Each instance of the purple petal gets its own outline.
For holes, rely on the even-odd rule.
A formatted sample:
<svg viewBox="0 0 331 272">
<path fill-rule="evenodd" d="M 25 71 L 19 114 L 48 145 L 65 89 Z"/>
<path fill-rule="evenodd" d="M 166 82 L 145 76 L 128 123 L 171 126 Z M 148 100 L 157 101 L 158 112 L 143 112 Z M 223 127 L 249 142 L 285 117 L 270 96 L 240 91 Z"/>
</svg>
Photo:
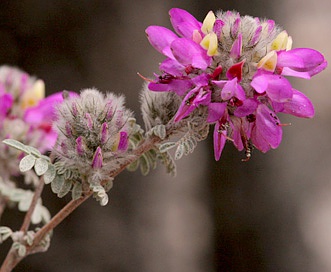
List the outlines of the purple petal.
<svg viewBox="0 0 331 272">
<path fill-rule="evenodd" d="M 301 72 L 310 71 L 314 69 L 320 65 L 325 62 L 324 56 L 319 52 L 315 50 L 308 48 L 297 48 L 287 51 L 282 51 L 278 52 L 278 56 L 277 65 L 281 66 L 282 67 L 288 67 L 294 70 L 297 70 Z"/>
<path fill-rule="evenodd" d="M 319 65 L 313 69 L 309 71 L 310 76 L 313 76 L 323 71 L 328 65 L 328 63 L 325 59 L 324 62 Z"/>
<path fill-rule="evenodd" d="M 220 158 L 221 154 L 226 142 L 226 137 L 227 131 L 225 130 L 220 130 L 220 122 L 216 122 L 214 129 L 213 137 L 214 151 L 214 156 L 216 161 L 218 161 Z"/>
<path fill-rule="evenodd" d="M 252 80 L 251 85 L 255 90 L 256 92 L 261 94 L 265 92 L 267 90 L 268 86 L 268 81 L 264 74 L 259 74 L 259 73 L 255 75 Z"/>
<path fill-rule="evenodd" d="M 98 169 L 102 168 L 103 164 L 103 157 L 101 148 L 98 146 L 94 154 L 92 161 L 92 168 L 97 169 Z"/>
<path fill-rule="evenodd" d="M 203 24 L 196 19 L 196 18 L 186 11 L 182 9 L 176 8 L 174 8 L 169 11 L 170 19 L 171 22 L 173 27 L 177 33 L 183 37 L 187 38 L 192 39 L 193 33 L 194 30 L 198 30 L 200 31 L 202 25 Z"/>
<path fill-rule="evenodd" d="M 250 98 L 245 100 L 244 99 L 242 106 L 238 107 L 237 108 L 234 113 L 235 116 L 240 117 L 244 117 L 249 115 L 253 113 L 256 109 L 258 105 L 258 104 L 257 100 Z"/>
<path fill-rule="evenodd" d="M 231 58 L 235 59 L 239 59 L 240 55 L 241 57 L 242 49 L 242 34 L 239 34 L 237 38 L 234 42 L 231 49 L 230 54 Z"/>
<path fill-rule="evenodd" d="M 302 93 L 297 90 L 293 89 L 293 96 L 291 100 L 283 104 L 284 109 L 281 111 L 284 113 L 290 114 L 299 117 L 308 118 L 312 118 L 314 115 L 314 108 L 312 102 Z"/>
<path fill-rule="evenodd" d="M 80 136 L 76 139 L 75 143 L 76 141 L 76 152 L 79 154 L 77 155 L 83 156 L 85 152 L 84 149 L 83 138 L 84 137 Z"/>
<path fill-rule="evenodd" d="M 170 44 L 171 44 L 173 40 L 177 39 L 178 37 L 175 33 L 168 29 L 164 27 L 160 26 L 149 26 L 145 31 L 147 35 L 147 37 L 151 45 L 158 51 L 166 56 L 170 58 L 174 58 L 173 57 L 172 53 L 170 49 Z"/>
<path fill-rule="evenodd" d="M 210 91 L 206 91 L 202 88 L 201 87 L 197 87 L 193 89 L 185 96 L 178 110 L 174 119 L 176 123 L 177 122 L 186 117 L 196 108 L 200 105 L 207 105 L 210 103 L 211 97 L 211 93 Z"/>
<path fill-rule="evenodd" d="M 182 76 L 185 70 L 185 66 L 184 66 L 174 59 L 167 58 L 160 64 L 159 69 L 167 74 L 169 74 L 175 76 Z"/>
<path fill-rule="evenodd" d="M 221 92 L 221 98 L 224 100 L 228 100 L 232 98 L 234 96 L 235 90 L 237 86 L 237 78 L 235 78 L 233 79 L 228 81 L 224 86 Z"/>
<path fill-rule="evenodd" d="M 222 103 L 214 102 L 216 103 L 210 103 L 208 106 L 208 114 L 207 121 L 208 123 L 212 123 L 221 119 L 223 116 L 225 112 L 226 106 L 227 108 L 227 104 L 226 102 Z"/>
<path fill-rule="evenodd" d="M 222 20 L 218 19 L 217 18 L 214 24 L 213 31 L 217 36 L 217 37 L 221 37 L 220 36 L 222 32 L 222 29 L 225 24 Z"/>
<path fill-rule="evenodd" d="M 261 25 L 257 27 L 253 36 L 251 40 L 250 41 L 250 45 L 253 45 L 251 46 L 255 45 L 260 38 L 262 30 L 262 26 Z"/>
<path fill-rule="evenodd" d="M 277 52 L 277 66 L 280 67 L 287 67 L 294 68 L 298 69 L 299 68 L 303 69 L 305 66 L 304 62 L 301 57 L 294 54 L 293 54 L 292 50 L 288 51 L 283 50 Z"/>
<path fill-rule="evenodd" d="M 211 61 L 211 57 L 208 56 L 206 52 L 202 47 L 191 40 L 185 38 L 181 38 L 173 41 L 171 45 L 172 52 L 177 61 L 181 63 L 182 65 L 186 66 L 191 65 L 196 68 L 198 68 L 204 70 L 208 67 Z"/>
<path fill-rule="evenodd" d="M 268 26 L 268 32 L 270 35 L 273 30 L 275 26 L 275 22 L 272 20 L 267 20 L 266 22 Z"/>
<path fill-rule="evenodd" d="M 259 93 L 263 93 L 265 90 L 270 100 L 278 102 L 282 102 L 286 101 L 292 97 L 292 87 L 290 83 L 287 79 L 280 75 L 276 75 L 268 73 L 260 73 L 256 75 L 258 76 L 254 76 L 253 81 L 252 79 L 251 86 Z"/>
<path fill-rule="evenodd" d="M 240 100 L 241 101 L 247 100 L 246 99 L 246 94 L 243 88 L 240 84 L 237 83 L 236 86 L 234 94 L 234 96 Z"/>
<path fill-rule="evenodd" d="M 4 94 L 0 96 L 0 116 L 5 116 L 10 108 L 11 108 L 14 100 L 11 94 L 7 93 L 4 93 Z"/>
<path fill-rule="evenodd" d="M 280 125 L 280 121 L 274 112 L 269 109 L 266 105 L 260 104 L 257 109 L 256 113 L 256 117 L 255 126 L 252 132 L 252 138 L 254 145 L 264 153 L 270 149 L 266 147 L 266 143 L 272 148 L 277 148 L 281 142 L 282 136 L 282 129 Z"/>
<path fill-rule="evenodd" d="M 125 151 L 127 149 L 128 145 L 128 136 L 127 132 L 123 131 L 121 131 L 119 137 L 118 150 L 123 151 Z"/>
<path fill-rule="evenodd" d="M 177 93 L 177 94 L 181 96 L 185 94 L 188 90 L 192 88 L 193 85 L 192 84 L 191 80 L 177 79 L 173 79 L 168 83 L 164 84 L 156 82 L 157 83 L 152 82 L 148 84 L 148 88 L 153 91 L 173 91 Z"/>
<path fill-rule="evenodd" d="M 206 86 L 208 85 L 210 77 L 210 76 L 211 75 L 207 74 L 204 73 L 200 75 L 193 78 L 192 77 L 192 82 L 197 86 L 199 87 Z"/>
<path fill-rule="evenodd" d="M 300 78 L 309 79 L 311 78 L 311 76 L 309 72 L 301 72 L 293 70 L 287 67 L 284 67 L 282 70 L 281 75 L 287 76 L 291 76 Z"/>
<path fill-rule="evenodd" d="M 217 86 L 218 87 L 222 89 L 228 81 L 229 80 L 212 80 L 211 82 Z"/>
<path fill-rule="evenodd" d="M 273 109 L 276 113 L 281 112 L 284 110 L 284 103 L 280 102 L 271 101 L 272 107 Z"/>
<path fill-rule="evenodd" d="M 236 37 L 238 34 L 241 23 L 241 19 L 239 14 L 238 13 L 238 17 L 233 24 L 231 28 L 231 31 L 232 37 Z"/>
<path fill-rule="evenodd" d="M 292 91 L 292 87 L 289 81 L 285 78 L 281 76 L 277 75 L 270 75 L 272 76 L 268 76 L 268 87 L 267 91 L 266 91 L 269 98 L 274 101 L 279 102 L 287 101 L 288 99 L 292 97 L 293 93 Z"/>
<path fill-rule="evenodd" d="M 255 125 L 252 130 L 251 137 L 252 142 L 257 149 L 264 153 L 270 150 L 270 146 L 266 140 L 263 137 L 260 130 L 259 131 Z"/>
<path fill-rule="evenodd" d="M 37 106 L 30 108 L 29 108 L 25 111 L 24 118 L 25 121 L 31 124 L 36 124 L 44 122 L 51 122 L 55 120 L 55 106 L 63 101 L 62 91 L 57 93 L 53 94 L 45 98 L 40 101 L 39 102 Z M 71 92 L 70 91 L 70 96 L 78 96 L 78 94 Z"/>
<path fill-rule="evenodd" d="M 242 123 L 240 118 L 231 118 L 231 120 L 230 125 L 232 129 L 231 138 L 233 139 L 233 143 L 235 146 L 239 151 L 243 150 L 244 146 L 242 140 L 241 129 L 241 125 Z"/>
</svg>

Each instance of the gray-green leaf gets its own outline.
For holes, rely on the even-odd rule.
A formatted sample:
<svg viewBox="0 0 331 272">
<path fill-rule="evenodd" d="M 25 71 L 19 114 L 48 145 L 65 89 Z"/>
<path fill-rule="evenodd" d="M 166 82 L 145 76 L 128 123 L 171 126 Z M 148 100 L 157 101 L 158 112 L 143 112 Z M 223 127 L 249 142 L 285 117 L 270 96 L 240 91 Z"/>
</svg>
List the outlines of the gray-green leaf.
<svg viewBox="0 0 331 272">
<path fill-rule="evenodd" d="M 166 129 L 165 125 L 158 125 L 156 126 L 155 126 L 153 130 L 154 130 L 154 134 L 159 137 L 159 138 L 163 140 L 164 138 L 165 140 L 166 134 Z"/>
<path fill-rule="evenodd" d="M 29 150 L 30 154 L 34 155 L 34 156 L 39 158 L 40 157 L 42 156 L 39 150 L 31 146 L 27 146 L 27 147 Z"/>
<path fill-rule="evenodd" d="M 2 142 L 7 145 L 11 147 L 15 148 L 24 152 L 28 154 L 30 153 L 30 151 L 28 147 L 22 143 L 16 140 L 12 139 L 5 139 L 7 140 L 3 140 Z"/>
<path fill-rule="evenodd" d="M 42 158 L 38 158 L 35 163 L 34 168 L 37 175 L 40 176 L 44 174 L 45 174 L 48 169 L 48 161 L 46 161 L 46 160 Z"/>
<path fill-rule="evenodd" d="M 61 198 L 68 194 L 72 186 L 72 181 L 70 180 L 65 180 L 62 187 L 61 188 L 57 195 L 58 195 L 59 198 Z"/>
<path fill-rule="evenodd" d="M 137 160 L 133 162 L 127 166 L 127 170 L 130 171 L 136 171 L 139 166 L 139 160 Z"/>
<path fill-rule="evenodd" d="M 18 254 L 20 257 L 24 257 L 26 254 L 26 247 L 24 245 L 20 244 L 20 246 L 18 248 Z"/>
<path fill-rule="evenodd" d="M 142 174 L 146 176 L 149 172 L 150 171 L 150 167 L 149 162 L 146 156 L 145 155 L 144 153 L 140 158 L 140 167 Z"/>
<path fill-rule="evenodd" d="M 183 144 L 180 144 L 177 148 L 175 154 L 175 160 L 179 160 L 184 154 L 185 150 L 185 148 Z"/>
<path fill-rule="evenodd" d="M 160 152 L 162 153 L 167 151 L 171 149 L 177 145 L 177 143 L 175 142 L 168 142 L 161 144 L 159 148 Z"/>
<path fill-rule="evenodd" d="M 26 156 L 20 161 L 19 168 L 21 172 L 25 172 L 31 169 L 34 165 L 36 161 L 36 158 L 32 155 L 30 154 Z"/>
<path fill-rule="evenodd" d="M 1 226 L 0 229 L 0 244 L 4 241 L 10 237 L 13 232 L 12 231 L 9 227 Z"/>
<path fill-rule="evenodd" d="M 44 175 L 44 180 L 45 184 L 47 184 L 51 183 L 54 179 L 56 175 L 56 171 L 54 165 L 50 164 L 49 163 L 48 168 Z"/>
<path fill-rule="evenodd" d="M 72 199 L 75 200 L 79 199 L 82 195 L 82 184 L 77 182 L 76 182 L 73 187 L 72 192 Z"/>
<path fill-rule="evenodd" d="M 57 194 L 59 193 L 65 181 L 63 175 L 57 175 L 54 179 L 51 184 L 51 188 L 54 193 Z"/>
</svg>

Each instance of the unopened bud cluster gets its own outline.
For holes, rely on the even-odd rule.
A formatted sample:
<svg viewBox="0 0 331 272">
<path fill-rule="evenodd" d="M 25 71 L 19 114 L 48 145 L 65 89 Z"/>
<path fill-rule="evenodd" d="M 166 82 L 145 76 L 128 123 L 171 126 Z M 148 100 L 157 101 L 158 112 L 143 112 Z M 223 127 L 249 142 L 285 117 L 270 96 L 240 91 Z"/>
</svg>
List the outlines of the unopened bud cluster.
<svg viewBox="0 0 331 272">
<path fill-rule="evenodd" d="M 114 170 L 117 166 L 128 146 L 128 139 L 130 132 L 130 127 L 127 121 L 132 117 L 132 113 L 124 107 L 124 97 L 115 95 L 111 93 L 105 95 L 94 89 L 87 89 L 82 91 L 79 97 L 73 97 L 66 99 L 62 104 L 58 106 L 57 120 L 53 125 L 58 131 L 58 140 L 54 150 L 59 164 L 79 178 L 88 183 L 94 185 L 98 185 L 102 182 L 110 181 L 109 173 Z"/>
</svg>

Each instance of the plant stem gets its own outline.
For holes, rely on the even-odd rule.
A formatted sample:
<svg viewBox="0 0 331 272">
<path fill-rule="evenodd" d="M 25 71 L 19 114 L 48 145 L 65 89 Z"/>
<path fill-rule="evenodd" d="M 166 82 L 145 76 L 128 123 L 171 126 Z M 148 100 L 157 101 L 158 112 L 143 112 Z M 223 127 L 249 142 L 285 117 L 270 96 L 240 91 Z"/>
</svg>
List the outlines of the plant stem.
<svg viewBox="0 0 331 272">
<path fill-rule="evenodd" d="M 0 221 L 1 223 L 1 218 L 3 213 L 6 206 L 6 202 L 4 198 L 0 195 Z"/>
<path fill-rule="evenodd" d="M 65 206 L 45 225 L 37 232 L 34 238 L 32 246 L 26 246 L 26 257 L 30 254 L 36 253 L 41 251 L 37 249 L 41 241 L 44 239 L 45 235 L 51 231 L 57 226 L 78 207 L 90 197 L 94 193 L 90 191 L 80 198 L 76 200 L 71 201 Z M 116 170 L 109 174 L 114 177 L 120 173 L 130 164 L 136 160 L 144 153 L 153 148 L 156 143 L 161 141 L 161 139 L 155 136 L 151 136 L 140 144 L 130 155 L 128 160 L 127 160 Z M 18 256 L 16 250 L 11 249 L 8 253 L 0 269 L 0 272 L 9 272 L 24 258 Z M 37 187 L 33 200 L 20 230 L 26 232 L 30 224 L 33 211 L 38 199 L 39 198 L 43 188 L 43 185 Z M 41 184 L 44 184 L 43 180 L 41 180 Z"/>
<path fill-rule="evenodd" d="M 44 183 L 43 176 L 40 180 L 38 185 L 34 193 L 31 203 L 27 212 L 24 218 L 20 231 L 24 233 L 24 234 L 28 231 L 31 221 L 32 215 L 34 211 L 36 206 L 44 187 Z M 8 272 L 12 270 L 22 258 L 23 257 L 19 257 L 13 249 L 10 249 L 5 259 L 1 268 L 0 267 L 0 272 Z"/>
<path fill-rule="evenodd" d="M 29 209 L 26 214 L 22 225 L 20 231 L 21 231 L 25 234 L 28 230 L 30 225 L 32 216 L 38 201 L 40 197 L 44 187 L 44 181 L 43 177 L 41 177 L 34 193 L 33 198 L 30 205 Z"/>
</svg>

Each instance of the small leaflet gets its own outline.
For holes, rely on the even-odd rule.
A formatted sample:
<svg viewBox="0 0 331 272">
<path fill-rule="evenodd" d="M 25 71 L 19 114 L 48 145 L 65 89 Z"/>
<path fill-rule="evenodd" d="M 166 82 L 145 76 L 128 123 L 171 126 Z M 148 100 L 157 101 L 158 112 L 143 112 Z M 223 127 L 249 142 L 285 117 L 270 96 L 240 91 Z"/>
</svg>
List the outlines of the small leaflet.
<svg viewBox="0 0 331 272">
<path fill-rule="evenodd" d="M 28 147 L 22 143 L 16 140 L 12 139 L 5 139 L 7 140 L 3 140 L 2 142 L 7 145 L 11 147 L 15 148 L 24 152 L 28 154 L 30 153 L 30 151 Z"/>
<path fill-rule="evenodd" d="M 175 160 L 179 160 L 184 155 L 185 149 L 184 145 L 182 144 L 178 145 L 178 146 L 175 153 Z"/>
<path fill-rule="evenodd" d="M 159 148 L 159 150 L 162 154 L 163 153 L 171 149 L 177 145 L 177 143 L 175 142 L 168 142 L 161 144 Z"/>
<path fill-rule="evenodd" d="M 60 199 L 61 198 L 68 194 L 72 186 L 72 181 L 70 180 L 64 180 L 64 182 L 60 189 L 60 190 L 57 195 Z"/>
<path fill-rule="evenodd" d="M 47 184 L 51 183 L 54 179 L 56 175 L 56 171 L 54 165 L 50 164 L 49 163 L 47 171 L 44 174 L 44 180 L 45 184 Z"/>
<path fill-rule="evenodd" d="M 25 172 L 31 169 L 34 165 L 36 161 L 36 158 L 32 155 L 30 154 L 22 158 L 21 162 L 20 160 L 19 168 L 21 172 Z"/>
<path fill-rule="evenodd" d="M 166 135 L 166 127 L 163 125 L 158 125 L 156 126 L 155 126 L 153 130 L 154 130 L 154 134 L 160 138 L 161 140 L 165 139 Z"/>
<path fill-rule="evenodd" d="M 77 182 L 73 185 L 72 194 L 72 199 L 75 200 L 79 199 L 82 195 L 82 184 Z"/>
<path fill-rule="evenodd" d="M 150 169 L 149 161 L 148 160 L 144 153 L 140 158 L 140 165 L 141 173 L 145 176 L 149 173 Z"/>
<path fill-rule="evenodd" d="M 47 161 L 46 160 L 42 158 L 38 158 L 35 163 L 34 168 L 37 175 L 40 176 L 44 174 L 45 174 L 48 169 L 48 165 L 49 165 Z"/>
</svg>

